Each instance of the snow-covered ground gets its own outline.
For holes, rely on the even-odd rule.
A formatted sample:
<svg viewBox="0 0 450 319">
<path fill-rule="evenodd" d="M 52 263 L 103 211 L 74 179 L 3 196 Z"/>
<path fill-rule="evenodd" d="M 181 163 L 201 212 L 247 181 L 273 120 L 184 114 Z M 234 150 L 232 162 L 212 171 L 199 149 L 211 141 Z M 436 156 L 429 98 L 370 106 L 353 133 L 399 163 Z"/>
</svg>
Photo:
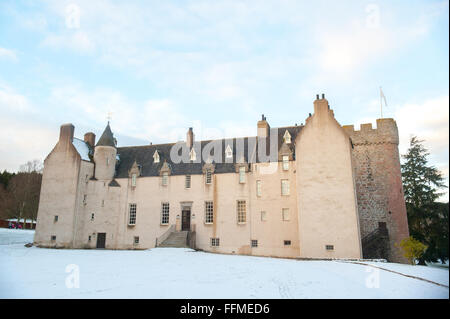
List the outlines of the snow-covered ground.
<svg viewBox="0 0 450 319">
<path fill-rule="evenodd" d="M 178 248 L 159 248 L 143 251 L 77 250 L 30 248 L 24 247 L 24 243 L 32 242 L 34 231 L 0 229 L 0 298 L 449 298 L 449 289 L 431 283 L 363 265 L 334 261 L 304 261 L 258 257 L 213 254 Z M 372 265 L 423 278 L 448 286 L 448 268 L 413 266 L 389 263 L 373 262 Z"/>
</svg>

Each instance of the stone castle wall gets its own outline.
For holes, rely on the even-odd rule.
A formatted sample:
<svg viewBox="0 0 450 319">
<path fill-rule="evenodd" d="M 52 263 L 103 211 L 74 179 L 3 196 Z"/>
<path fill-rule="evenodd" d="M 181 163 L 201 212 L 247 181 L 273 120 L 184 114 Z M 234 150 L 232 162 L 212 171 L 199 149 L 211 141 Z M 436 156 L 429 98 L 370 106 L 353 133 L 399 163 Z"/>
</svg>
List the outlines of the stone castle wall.
<svg viewBox="0 0 450 319">
<path fill-rule="evenodd" d="M 377 129 L 372 128 L 372 124 L 362 124 L 360 131 L 355 131 L 353 125 L 343 126 L 351 138 L 353 145 L 353 158 L 355 167 L 356 187 L 361 233 L 361 238 L 363 239 L 377 229 L 385 223 L 389 234 L 389 250 L 386 257 L 391 261 L 405 262 L 400 249 L 395 245 L 405 238 L 409 236 L 405 202 L 402 185 L 400 164 L 398 146 L 399 140 L 396 122 L 392 119 L 377 119 Z"/>
</svg>

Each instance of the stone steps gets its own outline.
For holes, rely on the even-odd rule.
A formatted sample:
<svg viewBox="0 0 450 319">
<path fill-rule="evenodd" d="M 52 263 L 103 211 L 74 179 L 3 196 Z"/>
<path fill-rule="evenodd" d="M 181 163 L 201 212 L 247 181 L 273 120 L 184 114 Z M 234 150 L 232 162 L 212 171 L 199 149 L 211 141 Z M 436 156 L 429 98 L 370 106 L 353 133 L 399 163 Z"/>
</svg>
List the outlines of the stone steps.
<svg viewBox="0 0 450 319">
<path fill-rule="evenodd" d="M 188 247 L 187 243 L 187 239 L 188 231 L 181 231 L 177 232 L 172 232 L 167 239 L 157 246 L 160 247 L 172 247 L 183 248 Z"/>
</svg>

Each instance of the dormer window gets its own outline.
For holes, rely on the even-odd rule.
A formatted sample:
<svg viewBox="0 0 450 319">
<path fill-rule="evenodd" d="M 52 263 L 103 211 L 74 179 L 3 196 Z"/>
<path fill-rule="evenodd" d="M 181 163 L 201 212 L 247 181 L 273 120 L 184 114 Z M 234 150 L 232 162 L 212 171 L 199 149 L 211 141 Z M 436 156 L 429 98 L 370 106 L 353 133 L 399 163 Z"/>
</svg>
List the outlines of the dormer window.
<svg viewBox="0 0 450 319">
<path fill-rule="evenodd" d="M 137 174 L 132 174 L 131 179 L 131 185 L 132 187 L 136 187 L 136 184 Z"/>
<path fill-rule="evenodd" d="M 190 152 L 190 159 L 191 161 L 195 161 L 196 159 L 196 153 L 193 147 Z"/>
<path fill-rule="evenodd" d="M 163 186 L 167 186 L 168 184 L 168 176 L 169 176 L 168 172 L 163 172 L 162 175 L 162 184 Z"/>
<path fill-rule="evenodd" d="M 154 156 L 153 154 L 154 162 L 155 163 L 159 163 L 160 161 L 160 157 L 158 151 L 155 151 Z"/>
<path fill-rule="evenodd" d="M 226 152 L 225 150 L 226 158 L 232 158 L 233 155 L 232 150 L 230 146 L 231 145 L 227 145 Z"/>
<path fill-rule="evenodd" d="M 290 144 L 291 142 L 291 136 L 288 131 L 289 130 L 286 130 L 284 135 L 283 137 L 284 141 L 286 144 Z"/>
</svg>

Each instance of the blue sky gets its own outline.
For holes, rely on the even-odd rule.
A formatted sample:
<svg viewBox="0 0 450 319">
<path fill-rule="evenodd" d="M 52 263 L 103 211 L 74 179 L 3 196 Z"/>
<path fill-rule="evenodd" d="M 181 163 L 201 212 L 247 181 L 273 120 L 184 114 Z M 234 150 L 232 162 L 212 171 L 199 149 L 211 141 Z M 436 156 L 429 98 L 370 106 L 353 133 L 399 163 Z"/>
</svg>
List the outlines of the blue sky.
<svg viewBox="0 0 450 319">
<path fill-rule="evenodd" d="M 60 124 L 70 122 L 75 125 L 75 135 L 80 138 L 88 130 L 100 135 L 105 125 L 108 112 L 112 112 L 111 126 L 121 145 L 157 143 L 183 140 L 188 127 L 193 126 L 197 139 L 255 135 L 257 121 L 263 112 L 272 127 L 301 124 L 312 110 L 312 103 L 316 94 L 324 92 L 340 124 L 374 123 L 379 114 L 379 86 L 383 87 L 388 103 L 383 116 L 395 118 L 399 127 L 401 140 L 400 151 L 405 152 L 409 135 L 414 134 L 425 140 L 432 154 L 430 159 L 448 179 L 448 108 L 449 84 L 448 1 L 233 1 L 229 0 L 201 1 L 141 1 L 79 0 L 17 1 L 1 0 L 0 9 L 0 169 L 17 170 L 20 164 L 35 158 L 43 160 L 57 141 Z"/>
</svg>

